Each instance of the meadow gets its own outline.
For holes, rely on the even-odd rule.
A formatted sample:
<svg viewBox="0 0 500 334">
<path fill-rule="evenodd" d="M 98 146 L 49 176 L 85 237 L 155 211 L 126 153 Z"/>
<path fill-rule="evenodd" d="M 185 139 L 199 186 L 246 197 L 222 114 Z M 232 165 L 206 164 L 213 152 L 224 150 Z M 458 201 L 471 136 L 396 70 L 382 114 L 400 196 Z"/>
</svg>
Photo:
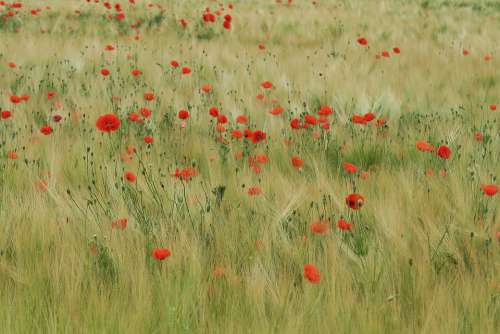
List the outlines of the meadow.
<svg viewBox="0 0 500 334">
<path fill-rule="evenodd" d="M 48 0 L 0 1 L 0 333 L 498 333 L 500 329 L 500 230 L 498 182 L 500 168 L 500 4 L 487 0 L 293 0 L 235 0 L 228 2 L 197 0 Z"/>
</svg>

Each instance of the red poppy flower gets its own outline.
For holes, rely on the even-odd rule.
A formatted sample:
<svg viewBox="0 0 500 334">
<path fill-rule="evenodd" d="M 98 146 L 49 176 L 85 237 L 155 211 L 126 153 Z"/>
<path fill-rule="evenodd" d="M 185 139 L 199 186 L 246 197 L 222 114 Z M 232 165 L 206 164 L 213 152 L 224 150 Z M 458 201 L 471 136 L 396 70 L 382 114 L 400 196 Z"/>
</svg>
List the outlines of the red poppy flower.
<svg viewBox="0 0 500 334">
<path fill-rule="evenodd" d="M 10 95 L 10 101 L 15 104 L 17 104 L 21 102 L 22 100 L 22 98 L 21 97 L 16 95 L 12 95 L 11 97 Z"/>
<path fill-rule="evenodd" d="M 369 112 L 367 113 L 366 113 L 363 117 L 366 122 L 371 122 L 374 118 L 375 120 L 375 115 L 373 113 Z"/>
<path fill-rule="evenodd" d="M 144 99 L 148 101 L 151 101 L 155 99 L 155 97 L 154 93 L 150 92 L 148 92 L 144 94 Z"/>
<path fill-rule="evenodd" d="M 268 158 L 267 155 L 257 155 L 255 159 L 257 163 L 264 164 L 268 162 Z"/>
<path fill-rule="evenodd" d="M 119 127 L 121 123 L 119 118 L 116 115 L 112 114 L 107 114 L 99 117 L 96 122 L 96 126 L 100 131 L 107 132 L 111 132 L 116 131 Z"/>
<path fill-rule="evenodd" d="M 476 132 L 474 136 L 477 141 L 482 141 L 484 136 L 483 135 L 481 132 Z"/>
<path fill-rule="evenodd" d="M 360 194 L 355 193 L 348 195 L 346 198 L 346 202 L 347 206 L 354 210 L 357 210 L 361 208 L 364 204 L 364 198 Z"/>
<path fill-rule="evenodd" d="M 132 75 L 134 76 L 138 76 L 142 74 L 142 71 L 138 69 L 133 69 L 131 72 Z"/>
<path fill-rule="evenodd" d="M 246 138 L 248 139 L 251 140 L 253 133 L 250 129 L 245 129 L 244 132 L 245 139 Z"/>
<path fill-rule="evenodd" d="M 115 221 L 111 224 L 111 227 L 114 229 L 119 229 L 123 230 L 127 227 L 128 223 L 128 219 L 127 218 L 123 218 Z"/>
<path fill-rule="evenodd" d="M 223 124 L 219 123 L 217 123 L 216 126 L 216 131 L 220 132 L 223 133 L 221 132 L 226 132 L 226 129 Z M 218 142 L 219 141 L 225 144 L 227 143 L 223 138 L 222 136 L 218 138 Z"/>
<path fill-rule="evenodd" d="M 9 119 L 7 118 L 11 117 L 11 112 L 7 110 L 5 110 L 1 112 L 1 115 L 2 119 Z"/>
<path fill-rule="evenodd" d="M 40 128 L 40 132 L 45 135 L 50 135 L 53 131 L 52 127 L 49 126 L 49 125 L 45 125 Z"/>
<path fill-rule="evenodd" d="M 258 48 L 261 50 L 265 50 L 265 45 L 263 44 L 258 44 Z"/>
<path fill-rule="evenodd" d="M 329 226 L 329 222 L 327 221 L 318 221 L 311 224 L 310 227 L 311 232 L 317 234 L 325 234 L 328 230 Z"/>
<path fill-rule="evenodd" d="M 243 133 L 240 131 L 235 129 L 235 130 L 232 131 L 232 137 L 238 139 L 243 137 Z"/>
<path fill-rule="evenodd" d="M 179 64 L 176 60 L 172 60 L 170 63 L 171 66 L 175 68 L 176 68 L 180 65 Z"/>
<path fill-rule="evenodd" d="M 178 22 L 180 22 L 181 26 L 185 28 L 186 26 L 187 28 L 188 23 L 186 19 L 182 19 Z"/>
<path fill-rule="evenodd" d="M 282 113 L 285 110 L 281 107 L 279 106 L 277 107 L 276 107 L 270 111 L 270 114 L 274 115 L 278 115 Z"/>
<path fill-rule="evenodd" d="M 319 115 L 322 116 L 328 116 L 332 114 L 333 113 L 333 109 L 329 106 L 323 105 L 325 106 L 321 106 L 319 111 L 318 112 Z"/>
<path fill-rule="evenodd" d="M 382 57 L 388 58 L 390 57 L 390 53 L 386 50 L 385 50 L 381 52 Z"/>
<path fill-rule="evenodd" d="M 269 89 L 273 87 L 273 84 L 269 81 L 264 81 L 263 83 L 262 81 L 261 87 L 265 89 Z"/>
<path fill-rule="evenodd" d="M 386 120 L 384 118 L 380 118 L 377 120 L 376 127 L 378 127 L 382 126 L 386 124 Z"/>
<path fill-rule="evenodd" d="M 497 110 L 497 106 L 494 104 L 493 104 L 489 106 L 489 108 L 492 112 L 493 111 Z"/>
<path fill-rule="evenodd" d="M 222 114 L 221 114 L 219 115 L 218 116 L 218 123 L 221 124 L 226 124 L 228 121 L 227 116 L 226 116 Z"/>
<path fill-rule="evenodd" d="M 250 187 L 248 190 L 248 195 L 253 196 L 255 196 L 261 194 L 262 192 L 261 188 L 257 186 L 253 186 L 255 187 Z"/>
<path fill-rule="evenodd" d="M 319 122 L 317 123 L 323 124 L 323 125 L 330 122 L 329 121 L 329 120 L 327 116 L 322 116 L 320 117 L 319 117 L 317 121 Z"/>
<path fill-rule="evenodd" d="M 493 184 L 483 184 L 485 185 L 481 185 L 481 187 L 485 195 L 489 196 L 493 196 L 498 193 L 499 189 L 499 188 L 497 185 Z"/>
<path fill-rule="evenodd" d="M 345 231 L 353 229 L 352 228 L 352 224 L 348 223 L 342 217 L 337 223 L 337 227 L 340 229 Z"/>
<path fill-rule="evenodd" d="M 462 55 L 463 53 L 464 56 L 468 56 L 470 53 L 470 51 L 466 49 L 463 49 Z"/>
<path fill-rule="evenodd" d="M 125 13 L 123 12 L 119 12 L 119 13 L 115 15 L 115 20 L 117 21 L 121 21 L 125 19 Z"/>
<path fill-rule="evenodd" d="M 428 143 L 429 142 L 423 141 L 417 141 L 416 144 L 416 148 L 421 151 L 430 152 L 431 152 L 435 151 L 435 147 Z"/>
<path fill-rule="evenodd" d="M 400 54 L 401 51 L 399 47 L 395 47 L 394 49 L 393 47 L 393 52 L 397 54 Z"/>
<path fill-rule="evenodd" d="M 251 168 L 252 169 L 254 173 L 258 174 L 262 172 L 262 168 L 256 165 L 252 165 Z"/>
<path fill-rule="evenodd" d="M 163 260 L 171 256 L 171 252 L 169 249 L 165 248 L 155 248 L 152 253 L 153 257 L 158 260 Z"/>
<path fill-rule="evenodd" d="M 203 14 L 203 20 L 208 23 L 211 22 L 215 22 L 215 18 L 216 19 L 214 14 L 209 12 Z"/>
<path fill-rule="evenodd" d="M 320 282 L 320 273 L 318 269 L 312 264 L 305 264 L 304 267 L 304 277 L 310 282 L 314 284 L 316 284 Z"/>
<path fill-rule="evenodd" d="M 181 109 L 178 113 L 178 118 L 183 120 L 188 119 L 190 115 L 188 111 L 189 110 L 183 109 Z"/>
<path fill-rule="evenodd" d="M 150 109 L 145 107 L 144 107 L 140 109 L 139 110 L 140 113 L 143 117 L 148 118 L 150 117 L 152 113 Z"/>
<path fill-rule="evenodd" d="M 437 152 L 439 157 L 446 160 L 450 158 L 452 154 L 452 152 L 450 148 L 445 145 L 441 145 L 438 149 L 438 151 Z"/>
<path fill-rule="evenodd" d="M 132 172 L 128 171 L 126 172 L 125 172 L 124 176 L 127 181 L 131 182 L 135 182 L 136 180 L 136 175 Z"/>
<path fill-rule="evenodd" d="M 58 123 L 59 122 L 62 120 L 62 116 L 58 114 L 54 114 L 52 118 L 53 118 L 54 122 Z"/>
<path fill-rule="evenodd" d="M 107 51 L 111 51 L 115 50 L 114 46 L 110 44 L 109 44 L 105 46 L 105 50 Z"/>
<path fill-rule="evenodd" d="M 186 67 L 183 67 L 181 71 L 183 75 L 184 74 L 189 74 L 191 73 L 191 69 L 189 67 L 185 66 Z"/>
<path fill-rule="evenodd" d="M 218 117 L 219 113 L 219 112 L 218 108 L 214 106 L 209 109 L 209 112 L 210 116 L 215 117 L 213 118 Z"/>
<path fill-rule="evenodd" d="M 130 113 L 129 113 L 128 117 L 130 121 L 135 122 L 139 122 L 141 119 L 140 115 L 136 114 L 138 113 L 132 112 Z"/>
<path fill-rule="evenodd" d="M 296 168 L 300 168 L 303 167 L 304 163 L 304 161 L 298 156 L 293 156 L 291 159 L 291 161 L 292 165 Z"/>
<path fill-rule="evenodd" d="M 101 69 L 100 73 L 104 76 L 108 76 L 110 73 L 110 71 L 108 69 L 104 68 L 105 69 Z"/>
<path fill-rule="evenodd" d="M 251 140 L 252 140 L 254 144 L 258 143 L 266 139 L 266 133 L 260 130 L 256 130 L 256 131 L 252 133 Z"/>
<path fill-rule="evenodd" d="M 236 121 L 237 123 L 242 124 L 246 124 L 248 121 L 248 117 L 245 115 L 239 115 L 238 117 L 237 115 Z"/>
<path fill-rule="evenodd" d="M 231 28 L 231 22 L 229 21 L 224 21 L 223 23 L 223 27 L 228 30 Z"/>
<path fill-rule="evenodd" d="M 343 162 L 343 168 L 346 173 L 352 174 L 356 173 L 358 169 L 357 166 L 351 163 L 345 162 Z"/>
<path fill-rule="evenodd" d="M 304 117 L 306 124 L 314 125 L 317 124 L 318 120 L 312 115 L 308 114 L 307 113 Z"/>
<path fill-rule="evenodd" d="M 359 44 L 364 46 L 368 44 L 368 40 L 367 39 L 363 37 L 359 37 L 357 40 L 357 41 Z"/>
<path fill-rule="evenodd" d="M 56 95 L 56 93 L 52 91 L 49 91 L 47 94 L 47 99 L 50 100 Z"/>
<path fill-rule="evenodd" d="M 211 92 L 212 88 L 211 85 L 207 84 L 203 85 L 202 88 L 203 92 L 207 93 Z"/>
<path fill-rule="evenodd" d="M 154 140 L 152 136 L 145 136 L 144 139 L 145 143 L 149 144 L 153 143 Z"/>
<path fill-rule="evenodd" d="M 9 151 L 7 154 L 8 158 L 14 160 L 18 158 L 18 156 L 16 152 L 14 151 Z"/>
<path fill-rule="evenodd" d="M 198 175 L 198 171 L 193 167 L 187 167 L 183 169 L 176 168 L 176 171 L 172 174 L 171 175 L 178 178 L 182 179 L 185 181 L 189 181 L 190 178 Z"/>
<path fill-rule="evenodd" d="M 290 125 L 292 129 L 300 129 L 301 127 L 300 120 L 296 118 L 295 118 L 291 120 Z"/>
<path fill-rule="evenodd" d="M 364 116 L 358 115 L 354 115 L 352 118 L 352 122 L 356 124 L 363 124 L 363 125 L 367 123 L 367 122 Z"/>
</svg>

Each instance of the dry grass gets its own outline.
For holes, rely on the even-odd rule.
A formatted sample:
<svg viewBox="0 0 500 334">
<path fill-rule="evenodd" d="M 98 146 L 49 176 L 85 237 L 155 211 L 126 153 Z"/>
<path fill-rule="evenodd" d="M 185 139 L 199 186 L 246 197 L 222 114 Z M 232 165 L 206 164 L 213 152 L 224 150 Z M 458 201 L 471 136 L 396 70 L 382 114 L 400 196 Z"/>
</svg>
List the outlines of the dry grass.
<svg viewBox="0 0 500 334">
<path fill-rule="evenodd" d="M 104 16 L 109 12 L 101 4 L 88 4 L 84 1 L 27 1 L 16 16 L 0 22 L 0 109 L 12 111 L 12 118 L 0 121 L 0 295 L 0 331 L 7 333 L 272 333 L 496 333 L 500 327 L 500 258 L 498 196 L 486 197 L 479 185 L 498 182 L 500 142 L 498 114 L 488 106 L 499 103 L 500 7 L 490 1 L 317 1 L 296 1 L 290 6 L 262 0 L 234 1 L 232 30 L 223 30 L 221 20 L 208 29 L 200 22 L 204 7 L 218 8 L 215 1 L 157 1 L 166 9 L 147 8 L 142 0 L 134 7 L 121 0 L 127 18 L 121 24 Z M 330 131 L 317 127 L 295 131 L 290 128 L 290 119 L 316 113 L 321 104 L 334 107 Z M 261 129 L 269 136 L 260 144 L 231 138 L 236 116 L 247 114 L 250 130 Z M 449 161 L 415 149 L 416 140 L 426 140 L 437 146 L 445 143 L 454 151 Z M 119 131 L 106 135 L 95 128 L 97 116 L 114 112 L 123 121 Z M 215 104 L 229 119 L 224 136 L 229 144 L 221 143 L 208 109 Z M 371 111 L 387 121 L 387 128 L 352 124 L 351 116 Z M 304 263 L 314 263 L 321 272 L 321 283 L 312 285 L 302 276 Z M 345 197 L 355 190 L 364 196 L 367 204 L 357 212 L 345 206 Z M 258 175 L 248 165 L 248 155 L 267 154 L 269 161 Z M 341 167 L 345 160 L 370 173 L 367 179 L 346 176 Z M 194 165 L 200 174 L 185 182 L 171 176 L 175 169 Z M 143 106 L 151 109 L 153 115 L 142 124 L 130 122 L 126 117 Z M 332 223 L 326 235 L 311 234 L 310 223 L 327 218 Z M 162 262 L 150 256 L 154 247 L 168 247 L 173 255 Z M 275 86 L 263 102 L 255 98 L 266 79 Z M 192 68 L 192 74 L 182 75 L 168 64 L 173 59 Z M 349 233 L 335 228 L 341 215 L 355 226 Z M 183 108 L 191 109 L 186 128 L 182 128 L 176 113 Z M 286 111 L 277 117 L 268 114 L 274 98 Z M 10 94 L 30 94 L 29 102 L 12 104 Z M 300 171 L 290 165 L 291 156 L 298 155 L 306 162 Z M 125 230 L 112 229 L 112 222 L 127 217 L 129 224 Z M 246 192 L 250 186 L 260 186 L 263 194 L 251 197 Z M 123 180 L 125 170 L 137 174 L 136 184 Z M 38 128 L 49 123 L 55 132 L 45 137 Z M 47 5 L 53 7 L 34 16 L 28 10 Z M 144 101 L 143 94 L 151 90 L 157 95 L 154 102 Z M 128 145 L 135 146 L 136 152 L 123 160 Z M 355 40 L 364 35 L 370 44 L 361 47 Z M 138 34 L 128 26 L 141 18 Z M 382 50 L 390 51 L 390 58 L 374 58 Z M 212 94 L 199 90 L 206 83 L 213 85 Z M 129 72 L 136 67 L 144 73 L 135 79 Z M 217 197 L 217 187 L 226 187 L 221 202 Z M 153 145 L 144 144 L 144 135 L 154 136 Z M 224 268 L 223 277 L 214 277 L 214 268 Z M 479 130 L 485 135 L 480 143 L 473 138 Z M 112 72 L 107 78 L 98 73 L 104 67 Z M 17 151 L 18 159 L 8 159 L 8 151 Z M 189 20 L 186 29 L 179 25 L 181 17 Z M 58 124 L 51 119 L 57 113 L 64 117 Z M 54 99 L 47 100 L 47 91 L 56 91 Z M 399 55 L 392 53 L 393 46 L 402 48 Z M 103 51 L 110 42 L 117 50 Z M 1 6 L 0 17 L 9 10 Z M 464 47 L 472 53 L 463 57 Z M 244 158 L 234 158 L 242 150 Z"/>
</svg>

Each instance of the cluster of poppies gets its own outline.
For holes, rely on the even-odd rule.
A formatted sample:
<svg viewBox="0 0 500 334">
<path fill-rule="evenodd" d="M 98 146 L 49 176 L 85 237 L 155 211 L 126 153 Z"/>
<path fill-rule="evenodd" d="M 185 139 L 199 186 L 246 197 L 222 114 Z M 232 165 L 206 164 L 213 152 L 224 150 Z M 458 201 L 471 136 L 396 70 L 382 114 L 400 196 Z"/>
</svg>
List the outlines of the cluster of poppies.
<svg viewBox="0 0 500 334">
<path fill-rule="evenodd" d="M 416 142 L 416 148 L 421 151 L 426 152 L 434 152 L 438 155 L 437 156 L 445 160 L 447 160 L 452 156 L 452 152 L 450 148 L 446 145 L 441 145 L 437 148 L 425 141 L 420 140 Z"/>
<path fill-rule="evenodd" d="M 202 16 L 203 21 L 208 24 L 213 23 L 215 23 L 218 17 L 220 17 L 225 10 L 224 5 L 220 3 L 219 9 L 214 12 L 213 13 L 209 7 L 205 8 L 205 10 Z M 222 24 L 223 28 L 228 30 L 231 29 L 232 21 L 232 16 L 229 14 L 227 14 L 223 16 L 223 22 Z M 229 4 L 228 7 L 231 11 L 234 8 L 232 4 Z"/>
</svg>

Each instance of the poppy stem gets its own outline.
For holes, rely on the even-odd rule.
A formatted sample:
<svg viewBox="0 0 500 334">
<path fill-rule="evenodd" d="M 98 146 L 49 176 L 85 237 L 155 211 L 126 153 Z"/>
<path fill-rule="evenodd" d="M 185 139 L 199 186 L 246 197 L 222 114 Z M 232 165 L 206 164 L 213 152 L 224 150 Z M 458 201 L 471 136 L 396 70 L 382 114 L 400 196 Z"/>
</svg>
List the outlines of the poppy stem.
<svg viewBox="0 0 500 334">
<path fill-rule="evenodd" d="M 187 199 L 186 192 L 185 182 L 182 179 L 181 181 L 183 188 L 183 194 L 184 200 L 189 217 L 190 218 L 193 229 L 194 231 L 194 221 L 191 215 Z"/>
</svg>

